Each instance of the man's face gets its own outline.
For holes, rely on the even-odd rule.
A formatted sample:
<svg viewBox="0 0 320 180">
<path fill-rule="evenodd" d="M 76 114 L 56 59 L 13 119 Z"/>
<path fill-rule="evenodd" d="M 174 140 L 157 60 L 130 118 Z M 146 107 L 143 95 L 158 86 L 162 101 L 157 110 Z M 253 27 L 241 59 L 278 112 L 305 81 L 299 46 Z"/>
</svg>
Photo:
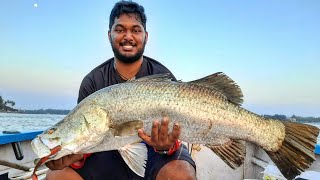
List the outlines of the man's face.
<svg viewBox="0 0 320 180">
<path fill-rule="evenodd" d="M 120 61 L 126 63 L 132 63 L 138 61 L 142 56 L 144 52 L 145 45 L 148 38 L 148 34 L 145 30 L 139 18 L 137 18 L 136 14 L 123 14 L 116 18 L 110 31 L 108 33 L 109 38 L 112 48 L 115 57 Z"/>
</svg>

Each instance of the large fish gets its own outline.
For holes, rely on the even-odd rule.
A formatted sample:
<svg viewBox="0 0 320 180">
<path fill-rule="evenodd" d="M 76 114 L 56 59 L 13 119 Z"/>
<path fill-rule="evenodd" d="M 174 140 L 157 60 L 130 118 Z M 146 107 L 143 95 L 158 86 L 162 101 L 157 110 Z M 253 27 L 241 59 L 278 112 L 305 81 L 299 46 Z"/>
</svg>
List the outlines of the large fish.
<svg viewBox="0 0 320 180">
<path fill-rule="evenodd" d="M 59 158 L 68 154 L 81 153 L 89 153 L 101 151 L 118 150 L 129 167 L 140 176 L 144 176 L 147 157 L 147 149 L 136 133 L 138 129 L 142 128 L 151 133 L 152 121 L 166 116 L 170 118 L 170 128 L 173 122 L 178 122 L 182 129 L 180 139 L 187 142 L 197 144 L 203 144 L 209 147 L 227 163 L 230 167 L 235 168 L 242 164 L 245 156 L 245 147 L 242 140 L 251 142 L 258 145 L 265 150 L 286 178 L 291 179 L 310 166 L 315 159 L 314 149 L 319 129 L 310 125 L 282 121 L 266 118 L 253 113 L 241 107 L 242 99 L 242 93 L 239 87 L 228 77 L 222 73 L 216 73 L 201 79 L 189 82 L 172 82 L 167 74 L 150 76 L 107 87 L 90 95 L 75 107 L 64 119 L 35 138 L 32 142 L 32 147 L 37 156 L 42 159 L 41 163 Z"/>
</svg>

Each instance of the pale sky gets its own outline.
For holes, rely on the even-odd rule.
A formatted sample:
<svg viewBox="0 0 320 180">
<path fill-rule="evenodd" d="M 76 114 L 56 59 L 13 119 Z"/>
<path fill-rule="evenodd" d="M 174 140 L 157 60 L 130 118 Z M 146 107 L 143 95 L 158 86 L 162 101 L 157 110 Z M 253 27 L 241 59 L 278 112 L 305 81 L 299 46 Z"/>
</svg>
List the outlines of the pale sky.
<svg viewBox="0 0 320 180">
<path fill-rule="evenodd" d="M 193 80 L 220 71 L 230 76 L 241 88 L 244 94 L 244 107 L 253 112 L 260 114 L 284 114 L 288 116 L 295 115 L 320 117 L 320 1 L 316 0 L 303 1 L 299 0 L 270 0 L 266 1 L 256 0 L 249 1 L 227 0 L 222 1 L 202 0 L 171 1 L 167 0 L 138 0 L 137 2 L 145 7 L 147 18 L 147 30 L 149 34 L 149 40 L 146 47 L 145 55 L 155 58 L 170 69 L 178 79 L 185 81 Z M 107 35 L 110 12 L 116 1 L 110 0 L 81 1 L 77 0 L 0 0 L 0 95 L 5 99 L 16 101 L 16 108 L 27 109 L 53 108 L 58 109 L 71 109 L 75 107 L 80 83 L 84 76 L 101 63 L 113 56 Z"/>
</svg>

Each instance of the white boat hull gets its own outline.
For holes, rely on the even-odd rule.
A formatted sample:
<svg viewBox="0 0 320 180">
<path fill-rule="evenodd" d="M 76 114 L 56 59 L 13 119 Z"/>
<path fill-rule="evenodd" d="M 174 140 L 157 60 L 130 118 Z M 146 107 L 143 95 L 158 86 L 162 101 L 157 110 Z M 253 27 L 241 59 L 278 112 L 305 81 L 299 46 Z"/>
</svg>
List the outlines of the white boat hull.
<svg viewBox="0 0 320 180">
<path fill-rule="evenodd" d="M 202 180 L 222 180 L 220 179 L 229 180 L 256 179 L 262 179 L 264 174 L 262 173 L 265 169 L 262 166 L 269 163 L 272 163 L 270 159 L 264 151 L 260 148 L 250 143 L 247 143 L 247 150 L 245 162 L 242 166 L 234 170 L 227 165 L 216 155 L 209 149 L 201 145 L 201 151 L 193 150 L 192 152 L 192 156 L 197 166 L 197 179 Z M 30 144 L 30 140 L 21 142 L 21 146 L 23 150 L 24 158 L 21 160 L 16 160 L 14 152 L 12 148 L 11 144 L 6 144 L 0 145 L 0 160 L 7 161 L 18 164 L 33 168 L 34 164 L 33 162 L 36 156 L 32 150 Z M 0 175 L 8 172 L 10 177 L 21 175 L 26 173 L 25 171 L 19 170 L 4 166 L 0 166 Z M 320 155 L 317 155 L 317 159 L 308 170 L 314 172 L 319 173 L 320 178 Z M 44 165 L 41 169 L 47 168 Z M 260 166 L 256 165 L 260 162 Z M 45 174 L 45 170 L 41 173 Z M 258 163 L 256 162 L 258 159 Z"/>
</svg>

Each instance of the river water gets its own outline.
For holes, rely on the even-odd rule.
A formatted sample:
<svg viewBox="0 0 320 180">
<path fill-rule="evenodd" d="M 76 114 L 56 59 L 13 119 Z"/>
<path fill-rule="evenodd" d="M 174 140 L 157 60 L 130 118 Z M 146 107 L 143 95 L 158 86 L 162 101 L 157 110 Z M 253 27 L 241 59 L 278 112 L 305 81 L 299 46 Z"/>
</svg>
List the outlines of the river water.
<svg viewBox="0 0 320 180">
<path fill-rule="evenodd" d="M 0 134 L 4 131 L 29 131 L 40 130 L 44 130 L 48 128 L 61 120 L 65 117 L 65 115 L 61 115 L 41 114 L 27 114 L 7 113 L 0 113 Z M 316 126 L 320 128 L 320 123 L 311 123 L 311 124 Z M 318 144 L 320 144 L 320 135 L 318 138 Z"/>
<path fill-rule="evenodd" d="M 44 130 L 50 127 L 61 120 L 65 117 L 65 115 L 61 115 L 41 114 L 28 114 L 8 113 L 0 113 L 0 133 L 4 131 L 29 131 L 40 130 Z"/>
</svg>

